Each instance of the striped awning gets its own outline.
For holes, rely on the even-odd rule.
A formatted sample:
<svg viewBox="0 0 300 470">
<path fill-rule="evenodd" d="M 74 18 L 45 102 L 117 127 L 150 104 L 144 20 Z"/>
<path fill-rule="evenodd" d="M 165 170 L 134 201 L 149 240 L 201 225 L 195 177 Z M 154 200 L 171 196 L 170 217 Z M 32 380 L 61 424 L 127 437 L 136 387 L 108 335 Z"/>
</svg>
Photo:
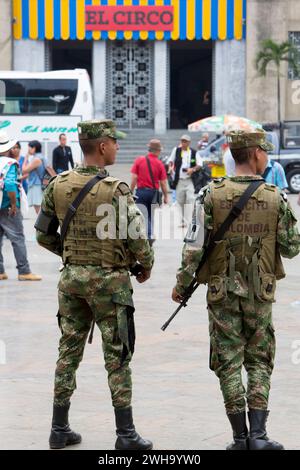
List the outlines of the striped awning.
<svg viewBox="0 0 300 470">
<path fill-rule="evenodd" d="M 13 0 L 14 32 L 14 38 L 18 39 L 79 40 L 89 39 L 98 40 L 102 39 L 153 40 L 220 40 L 233 39 L 240 40 L 246 38 L 246 0 Z M 172 31 L 86 31 L 85 24 L 85 5 L 106 6 L 174 6 L 174 27 Z"/>
</svg>

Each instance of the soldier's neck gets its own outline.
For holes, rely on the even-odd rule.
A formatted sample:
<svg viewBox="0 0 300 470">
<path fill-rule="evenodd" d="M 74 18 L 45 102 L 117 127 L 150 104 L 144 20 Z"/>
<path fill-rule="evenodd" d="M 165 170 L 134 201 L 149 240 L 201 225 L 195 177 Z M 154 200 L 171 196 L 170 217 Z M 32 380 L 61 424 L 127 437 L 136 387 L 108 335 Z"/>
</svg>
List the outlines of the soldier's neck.
<svg viewBox="0 0 300 470">
<path fill-rule="evenodd" d="M 104 169 L 105 165 L 104 161 L 103 159 L 98 157 L 90 156 L 85 155 L 83 165 L 86 167 L 96 167 Z"/>
<path fill-rule="evenodd" d="M 246 164 L 244 165 L 236 165 L 235 175 L 238 176 L 257 176 L 257 174 L 256 172 L 250 165 Z"/>
</svg>

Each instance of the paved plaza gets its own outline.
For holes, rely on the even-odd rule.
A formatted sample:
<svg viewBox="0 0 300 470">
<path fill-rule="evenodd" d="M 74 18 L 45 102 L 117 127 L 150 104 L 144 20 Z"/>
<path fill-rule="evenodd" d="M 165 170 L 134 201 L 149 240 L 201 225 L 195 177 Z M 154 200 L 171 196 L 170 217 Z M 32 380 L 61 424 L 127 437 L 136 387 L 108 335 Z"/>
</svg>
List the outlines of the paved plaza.
<svg viewBox="0 0 300 470">
<path fill-rule="evenodd" d="M 231 439 L 230 427 L 225 414 L 217 378 L 208 368 L 209 348 L 208 326 L 204 287 L 200 287 L 186 309 L 183 310 L 164 333 L 159 329 L 176 307 L 170 298 L 177 268 L 180 263 L 183 233 L 174 228 L 175 238 L 155 241 L 156 262 L 150 282 L 140 285 L 134 281 L 135 294 L 137 343 L 132 366 L 134 387 L 133 408 L 137 431 L 153 441 L 155 449 L 222 449 Z M 57 287 L 60 259 L 36 245 L 34 226 L 35 215 L 31 211 L 25 223 L 27 244 L 32 271 L 43 276 L 41 283 L 22 283 L 17 280 L 15 262 L 9 242 L 5 241 L 3 251 L 9 280 L 0 283 L 0 344 L 6 347 L 6 364 L 0 364 L 0 449 L 47 449 L 52 411 L 52 395 L 55 364 L 60 333 L 56 322 L 57 304 Z M 300 449 L 300 353 L 296 349 L 300 350 L 300 257 L 285 261 L 287 277 L 278 284 L 277 301 L 274 305 L 274 322 L 277 333 L 277 353 L 270 402 L 269 433 L 271 437 L 281 442 L 289 449 Z M 113 449 L 115 440 L 114 417 L 102 354 L 100 334 L 97 330 L 92 345 L 86 345 L 85 355 L 77 376 L 77 388 L 72 401 L 70 420 L 72 427 L 83 435 L 83 443 L 74 449 Z M 110 173 L 128 180 L 130 168 L 126 165 L 117 165 Z M 290 200 L 300 219 L 300 207 L 296 205 L 297 197 L 291 194 Z M 167 221 L 169 208 L 164 207 L 163 218 Z"/>
</svg>

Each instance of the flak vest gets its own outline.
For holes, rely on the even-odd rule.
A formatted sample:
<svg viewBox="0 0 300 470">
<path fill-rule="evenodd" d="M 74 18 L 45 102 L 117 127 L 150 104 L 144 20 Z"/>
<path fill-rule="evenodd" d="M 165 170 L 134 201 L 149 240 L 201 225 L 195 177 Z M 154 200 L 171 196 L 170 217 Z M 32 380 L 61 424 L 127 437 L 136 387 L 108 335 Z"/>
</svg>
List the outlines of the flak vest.
<svg viewBox="0 0 300 470">
<path fill-rule="evenodd" d="M 252 196 L 240 215 L 232 224 L 229 229 L 224 235 L 223 240 L 219 241 L 209 257 L 205 266 L 199 275 L 199 283 L 208 282 L 208 301 L 216 302 L 224 300 L 227 293 L 231 292 L 241 297 L 251 300 L 255 298 L 262 301 L 274 301 L 274 296 L 276 285 L 276 279 L 282 279 L 285 275 L 279 251 L 276 246 L 277 229 L 280 201 L 280 193 L 274 185 L 265 184 L 258 188 Z M 213 235 L 228 216 L 231 209 L 241 196 L 249 185 L 249 181 L 242 183 L 225 179 L 218 182 L 211 182 L 210 187 L 213 209 Z"/>
<path fill-rule="evenodd" d="M 107 204 L 112 205 L 113 197 L 120 183 L 124 184 L 119 179 L 107 176 L 93 187 L 81 203 L 77 211 L 68 228 L 63 247 L 63 260 L 65 264 L 86 265 L 96 265 L 106 268 L 125 268 L 129 266 L 129 254 L 124 242 L 118 239 L 117 230 L 115 239 L 108 238 L 104 239 L 97 238 L 97 226 L 106 215 L 97 215 L 97 211 L 102 204 Z M 56 214 L 61 228 L 67 211 L 69 207 L 85 184 L 92 178 L 92 175 L 84 175 L 80 174 L 75 171 L 66 171 L 57 177 L 54 184 L 54 198 Z"/>
</svg>

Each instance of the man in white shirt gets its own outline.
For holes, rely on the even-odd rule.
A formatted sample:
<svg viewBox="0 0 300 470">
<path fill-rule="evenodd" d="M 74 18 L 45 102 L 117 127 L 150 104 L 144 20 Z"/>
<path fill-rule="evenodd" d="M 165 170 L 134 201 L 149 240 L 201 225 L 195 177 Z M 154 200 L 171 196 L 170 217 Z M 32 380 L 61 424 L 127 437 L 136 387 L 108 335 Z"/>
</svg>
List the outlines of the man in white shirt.
<svg viewBox="0 0 300 470">
<path fill-rule="evenodd" d="M 223 159 L 224 167 L 225 165 L 226 176 L 230 177 L 234 177 L 236 169 L 235 168 L 235 162 L 233 158 L 229 146 L 228 148 L 224 154 Z"/>
<path fill-rule="evenodd" d="M 202 164 L 200 155 L 196 155 L 196 151 L 190 147 L 191 139 L 188 135 L 183 135 L 180 140 L 180 145 L 174 148 L 168 161 L 170 170 L 174 173 L 174 178 L 172 186 L 172 189 L 176 189 L 176 200 L 181 210 L 181 216 L 182 220 L 181 227 L 185 227 L 188 221 L 184 218 L 184 209 L 186 204 L 189 209 L 188 213 L 191 213 L 195 198 L 194 191 L 194 187 L 192 179 L 192 175 L 201 168 Z"/>
</svg>

